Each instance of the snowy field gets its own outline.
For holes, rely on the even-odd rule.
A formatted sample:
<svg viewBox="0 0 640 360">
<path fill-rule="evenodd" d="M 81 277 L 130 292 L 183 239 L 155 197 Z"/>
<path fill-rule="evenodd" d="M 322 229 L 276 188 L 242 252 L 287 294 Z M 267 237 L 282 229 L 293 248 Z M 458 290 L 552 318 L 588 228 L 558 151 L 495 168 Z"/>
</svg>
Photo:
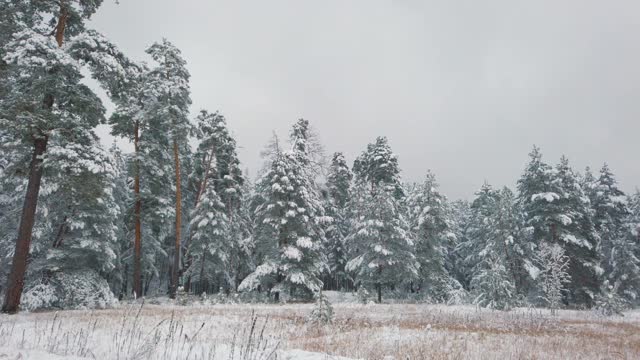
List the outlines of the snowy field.
<svg viewBox="0 0 640 360">
<path fill-rule="evenodd" d="M 379 305 L 362 305 L 350 302 L 347 295 L 329 294 L 334 303 L 335 317 L 332 324 L 320 327 L 308 324 L 306 320 L 313 304 L 263 305 L 259 304 L 191 306 L 141 304 L 128 304 L 112 310 L 23 313 L 14 316 L 0 315 L 0 359 L 258 359 L 338 359 L 342 357 L 360 359 L 640 359 L 640 311 L 630 312 L 623 317 L 603 318 L 591 312 L 563 311 L 552 317 L 547 310 L 519 309 L 509 312 L 499 312 L 467 306 L 419 305 L 407 304 Z"/>
</svg>

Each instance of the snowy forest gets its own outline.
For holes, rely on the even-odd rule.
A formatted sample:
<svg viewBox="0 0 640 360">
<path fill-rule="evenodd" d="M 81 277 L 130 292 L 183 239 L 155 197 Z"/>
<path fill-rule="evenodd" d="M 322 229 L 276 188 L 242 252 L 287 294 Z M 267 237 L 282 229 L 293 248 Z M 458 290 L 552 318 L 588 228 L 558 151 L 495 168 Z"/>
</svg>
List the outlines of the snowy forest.
<svg viewBox="0 0 640 360">
<path fill-rule="evenodd" d="M 255 180 L 244 174 L 232 133 L 233 119 L 226 119 L 222 112 L 206 110 L 190 114 L 190 71 L 178 48 L 164 38 L 145 49 L 153 63 L 134 62 L 106 37 L 84 26 L 102 1 L 1 1 L 0 6 L 0 240 L 0 272 L 3 312 L 44 309 L 106 308 L 126 299 L 162 296 L 214 295 L 249 302 L 312 302 L 322 290 L 354 292 L 365 302 L 391 300 L 472 305 L 502 310 L 526 306 L 547 308 L 600 309 L 610 315 L 640 305 L 640 192 L 625 194 L 618 186 L 613 171 L 606 165 L 578 172 L 565 156 L 550 164 L 534 145 L 514 190 L 485 183 L 470 201 L 452 201 L 439 191 L 435 173 L 429 172 L 426 158 L 423 181 L 408 184 L 401 178 L 401 163 L 384 134 L 374 140 L 349 164 L 341 151 L 328 155 L 309 121 L 292 119 L 289 137 L 265 143 L 263 170 Z M 116 145 L 104 148 L 94 130 L 98 124 L 109 124 L 113 135 L 133 143 L 134 152 L 124 152 Z M 117 108 L 108 115 L 100 97 L 82 81 L 87 74 L 99 82 Z"/>
<path fill-rule="evenodd" d="M 253 127 L 254 118 L 195 85 L 203 77 L 226 91 L 232 77 L 196 76 L 197 62 L 208 57 L 187 51 L 190 42 L 163 39 L 161 30 L 145 23 L 153 39 L 129 47 L 113 34 L 106 36 L 94 29 L 96 15 L 109 6 L 101 0 L 0 0 L 0 359 L 308 360 L 519 359 L 640 359 L 640 190 L 628 191 L 639 181 L 623 171 L 634 162 L 630 147 L 619 157 L 575 133 L 564 134 L 571 122 L 545 131 L 561 133 L 563 149 L 597 147 L 597 153 L 556 157 L 561 152 L 538 134 L 512 134 L 517 124 L 508 126 L 510 139 L 525 145 L 517 151 L 498 140 L 486 117 L 468 132 L 489 127 L 489 140 L 503 152 L 520 153 L 518 169 L 501 157 L 492 160 L 510 171 L 508 186 L 491 184 L 482 177 L 499 169 L 466 168 L 475 159 L 456 152 L 478 148 L 454 131 L 426 131 L 397 124 L 386 107 L 378 114 L 388 126 L 421 135 L 419 148 L 446 133 L 448 154 L 421 152 L 390 128 L 369 128 L 356 141 L 334 126 L 322 133 L 323 116 L 307 109 L 314 92 L 282 101 L 267 97 L 255 110 L 261 118 L 270 106 L 296 106 L 293 118 L 272 114 L 256 129 L 262 141 L 251 141 L 237 131 L 243 118 Z M 365 2 L 350 10 L 379 26 L 398 9 L 403 25 L 408 12 L 395 2 Z M 181 27 L 191 20 L 186 10 L 191 5 L 214 24 L 214 17 L 199 7 L 223 7 L 223 0 L 214 4 L 154 0 L 141 8 L 181 8 L 170 16 Z M 231 38 L 243 25 L 240 21 L 234 30 L 216 35 L 250 52 L 296 50 L 300 44 L 254 46 L 262 37 Z M 447 197 L 443 191 L 460 168 L 479 187 L 470 199 Z M 378 86 L 393 93 L 402 86 L 389 59 L 404 56 L 422 67 L 421 58 L 389 50 Z M 353 28 L 348 7 L 341 2 L 324 12 L 312 7 L 311 16 L 326 29 L 322 16 L 334 16 Z M 374 55 L 332 53 L 345 74 L 366 57 L 379 54 L 378 39 L 373 35 Z M 412 26 L 398 26 L 441 54 L 453 50 Z M 427 107 L 441 100 L 423 102 L 400 94 L 388 104 Z M 302 60 L 300 70 L 287 67 L 271 79 L 280 88 L 283 74 L 298 77 L 297 70 L 313 72 Z M 248 107 L 244 92 L 250 83 L 239 82 L 235 103 Z M 613 117 L 625 112 L 617 107 L 626 101 L 613 93 L 615 110 L 598 113 Z M 459 43 L 455 42 L 453 82 L 465 77 L 458 72 Z M 249 154 L 259 155 L 262 167 L 251 176 Z M 215 56 L 236 61 L 244 52 L 229 54 L 216 48 Z M 262 27 L 251 30 L 284 36 L 285 29 Z M 287 119 L 287 133 L 277 134 L 276 118 Z M 310 34 L 326 46 L 333 43 L 301 28 L 303 43 Z M 202 92 L 215 104 L 201 109 L 197 99 Z M 539 112 L 535 88 L 524 96 Z M 192 42 L 202 46 L 203 34 L 187 31 Z M 380 76 L 364 66 L 357 79 Z M 379 110 L 372 94 L 365 94 L 366 107 Z M 234 25 L 243 13 L 228 3 Z M 412 48 L 408 38 L 385 40 Z M 283 10 L 274 2 L 256 12 Z M 525 115 L 517 102 L 503 105 Z M 617 123 L 614 141 L 625 142 Z M 351 108 L 352 94 L 338 93 Z M 476 120 L 473 107 L 460 112 Z M 262 143 L 248 151 L 242 142 Z M 579 33 L 584 44 L 597 41 Z M 445 166 L 433 165 L 441 154 Z M 613 168 L 625 178 L 620 185 Z M 577 87 L 599 84 L 584 80 Z M 571 18 L 584 19 L 571 8 Z M 428 121 L 448 121 L 446 115 Z M 349 118 L 337 111 L 339 121 Z M 259 62 L 245 55 L 246 63 Z M 456 93 L 455 86 L 442 91 Z"/>
</svg>

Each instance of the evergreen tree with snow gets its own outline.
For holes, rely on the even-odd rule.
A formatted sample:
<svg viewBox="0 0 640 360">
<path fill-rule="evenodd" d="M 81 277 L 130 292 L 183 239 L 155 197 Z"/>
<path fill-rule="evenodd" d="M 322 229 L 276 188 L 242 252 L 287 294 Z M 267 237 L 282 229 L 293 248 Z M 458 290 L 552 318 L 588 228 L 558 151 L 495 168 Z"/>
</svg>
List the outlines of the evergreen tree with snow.
<svg viewBox="0 0 640 360">
<path fill-rule="evenodd" d="M 466 260 L 470 255 L 470 251 L 472 251 L 472 247 L 468 246 L 470 236 L 472 212 L 470 202 L 462 200 L 452 201 L 450 209 L 452 222 L 452 231 L 455 236 L 454 241 L 447 250 L 445 261 L 445 266 L 449 274 L 457 280 L 467 292 L 470 288 L 470 282 L 472 274 L 471 269 Z"/>
<path fill-rule="evenodd" d="M 327 297 L 323 293 L 321 289 L 316 296 L 316 302 L 314 307 L 310 315 L 308 320 L 311 324 L 318 325 L 323 325 L 330 324 L 333 320 L 334 313 L 333 308 Z"/>
<path fill-rule="evenodd" d="M 350 258 L 345 269 L 354 274 L 356 282 L 363 286 L 374 286 L 377 292 L 378 302 L 382 301 L 382 287 L 395 286 L 417 280 L 419 265 L 414 256 L 414 243 L 408 222 L 405 216 L 406 211 L 401 200 L 404 195 L 400 179 L 398 161 L 384 137 L 378 137 L 375 143 L 369 144 L 366 150 L 356 160 L 353 167 L 356 180 L 350 210 L 353 215 L 351 231 L 346 240 Z"/>
<path fill-rule="evenodd" d="M 553 184 L 559 188 L 558 192 L 560 196 L 554 207 L 556 212 L 554 217 L 550 223 L 550 231 L 549 236 L 550 242 L 561 244 L 570 260 L 569 269 L 569 274 L 571 278 L 569 298 L 570 302 L 592 306 L 594 298 L 599 290 L 599 277 L 601 273 L 600 261 L 597 249 L 599 238 L 593 223 L 593 216 L 590 201 L 583 189 L 577 176 L 572 170 L 566 157 L 562 157 L 560 162 L 557 166 L 554 175 Z"/>
<path fill-rule="evenodd" d="M 513 305 L 516 293 L 515 282 L 514 259 L 515 225 L 512 215 L 513 195 L 509 189 L 498 191 L 494 190 L 489 184 L 485 183 L 477 194 L 475 199 L 471 205 L 472 214 L 468 242 L 464 246 L 468 248 L 466 252 L 468 256 L 466 261 L 471 271 L 470 289 L 475 295 L 475 303 L 481 306 L 503 310 L 507 310 Z"/>
<path fill-rule="evenodd" d="M 189 271 L 204 285 L 206 276 L 215 273 L 225 273 L 228 287 L 234 287 L 233 280 L 233 262 L 237 246 L 234 238 L 230 237 L 230 226 L 225 207 L 215 190 L 212 182 L 206 186 L 199 202 L 192 214 L 191 225 L 192 237 L 189 249 L 190 261 L 197 266 L 189 266 Z"/>
<path fill-rule="evenodd" d="M 119 217 L 114 220 L 116 241 L 115 248 L 116 256 L 115 271 L 109 274 L 107 278 L 113 292 L 120 300 L 129 294 L 131 269 L 132 271 L 133 250 L 132 243 L 133 231 L 131 217 L 133 215 L 130 209 L 133 201 L 130 177 L 131 156 L 122 152 L 114 142 L 109 151 L 109 153 L 114 171 L 111 181 L 112 193 L 114 205 L 119 211 Z"/>
<path fill-rule="evenodd" d="M 260 194 L 261 201 L 255 211 L 256 222 L 260 228 L 256 231 L 257 250 L 260 264 L 240 285 L 239 290 L 251 290 L 260 287 L 267 288 L 274 295 L 275 301 L 279 301 L 281 292 L 287 291 L 294 296 L 311 297 L 313 293 L 320 290 L 322 286 L 320 275 L 327 268 L 326 258 L 322 251 L 322 246 L 325 241 L 324 227 L 330 219 L 325 216 L 318 188 L 314 181 L 314 175 L 306 141 L 309 137 L 309 122 L 301 118 L 294 125 L 291 134 L 291 151 L 279 151 L 277 144 L 268 170 L 257 183 L 257 190 Z"/>
<path fill-rule="evenodd" d="M 379 185 L 390 186 L 394 186 L 394 196 L 398 199 L 405 197 L 400 178 L 400 171 L 397 157 L 393 152 L 386 137 L 378 137 L 375 142 L 367 145 L 367 149 L 354 161 L 353 171 L 357 180 L 363 183 L 369 184 L 372 189 Z"/>
<path fill-rule="evenodd" d="M 353 176 L 342 153 L 337 152 L 333 155 L 327 176 L 326 186 L 327 192 L 327 196 L 325 208 L 327 215 L 334 219 L 327 227 L 325 231 L 327 241 L 326 246 L 326 250 L 329 269 L 329 280 L 337 282 L 336 288 L 340 286 L 340 281 L 346 279 L 345 267 L 347 259 L 347 250 L 345 246 L 345 238 L 348 234 L 350 225 L 349 220 L 348 206 L 351 198 L 351 183 Z"/>
<path fill-rule="evenodd" d="M 517 201 L 520 208 L 524 215 L 523 224 L 526 230 L 530 235 L 527 250 L 534 252 L 537 244 L 542 240 L 548 238 L 548 234 L 550 230 L 550 224 L 556 216 L 556 207 L 554 202 L 560 198 L 559 189 L 552 183 L 553 175 L 553 170 L 551 166 L 542 161 L 542 155 L 539 148 L 534 146 L 532 152 L 529 154 L 530 160 L 517 184 L 518 192 Z"/>
<path fill-rule="evenodd" d="M 190 76 L 180 50 L 164 38 L 162 42 L 152 44 L 146 51 L 156 62 L 157 66 L 151 69 L 147 77 L 146 94 L 148 104 L 145 108 L 146 115 L 152 119 L 152 126 L 162 131 L 167 138 L 160 143 L 165 146 L 165 150 L 171 149 L 174 176 L 173 180 L 174 190 L 175 238 L 173 250 L 173 262 L 171 266 L 170 290 L 169 294 L 171 298 L 175 298 L 175 293 L 178 286 L 178 276 L 180 265 L 181 238 L 182 230 L 182 177 L 181 160 L 184 155 L 189 152 L 188 137 L 192 130 L 192 125 L 189 119 L 189 107 L 191 103 L 189 83 Z"/>
<path fill-rule="evenodd" d="M 524 233 L 528 235 L 521 249 L 527 253 L 535 253 L 535 248 L 544 241 L 559 244 L 564 248 L 571 261 L 569 268 L 571 279 L 567 301 L 588 306 L 592 305 L 593 297 L 598 291 L 598 275 L 600 271 L 596 246 L 598 238 L 593 225 L 589 199 L 585 193 L 577 176 L 570 167 L 567 159 L 563 157 L 555 169 L 543 162 L 539 149 L 535 147 L 530 155 L 531 160 L 518 183 L 518 205 L 523 212 Z M 528 271 L 532 280 L 540 270 L 533 264 L 525 263 L 524 266 Z"/>
<path fill-rule="evenodd" d="M 50 247 L 38 242 L 37 247 L 45 252 L 39 258 L 37 249 L 33 254 L 32 270 L 49 272 L 92 269 L 104 275 L 108 274 L 115 269 L 118 234 L 122 210 L 115 199 L 116 183 L 119 175 L 114 158 L 97 143 L 91 148 L 84 147 L 75 149 L 69 146 L 58 147 L 56 139 L 52 137 L 48 152 L 48 158 L 54 166 L 50 168 L 45 161 L 45 188 L 52 190 L 42 194 L 42 206 L 48 214 L 47 221 L 51 223 L 49 236 L 40 239 L 51 243 Z"/>
<path fill-rule="evenodd" d="M 380 304 L 382 300 L 382 289 L 408 283 L 418 278 L 419 265 L 414 254 L 414 241 L 407 222 L 403 213 L 402 203 L 395 198 L 396 187 L 390 185 L 382 184 L 374 185 L 373 190 L 369 184 L 359 183 L 354 190 L 354 197 L 352 201 L 352 210 L 354 214 L 352 230 L 346 240 L 350 251 L 350 259 L 346 266 L 346 270 L 354 274 L 356 282 L 361 286 L 374 287 L 377 292 L 377 299 Z"/>
<path fill-rule="evenodd" d="M 491 309 L 504 310 L 510 310 L 515 294 L 515 289 L 512 278 L 503 259 L 497 257 L 495 253 L 490 253 L 483 257 L 477 268 L 477 271 L 471 281 L 471 287 L 476 296 L 474 300 L 474 304 Z"/>
<path fill-rule="evenodd" d="M 12 3 L 2 2 L 3 10 L 9 10 L 9 14 L 3 15 L 5 33 L 0 38 L 3 61 L 1 75 L 4 90 L 0 90 L 3 95 L 0 99 L 0 126 L 6 135 L 18 141 L 12 144 L 18 149 L 24 149 L 31 153 L 28 169 L 28 181 L 24 193 L 25 200 L 23 204 L 16 243 L 2 311 L 9 313 L 17 313 L 20 302 L 31 244 L 44 168 L 43 163 L 49 147 L 54 141 L 62 147 L 72 147 L 83 152 L 86 146 L 92 146 L 95 140 L 94 127 L 104 121 L 104 107 L 99 99 L 81 80 L 80 63 L 74 59 L 67 42 L 85 31 L 84 21 L 93 15 L 102 1 L 97 1 L 48 1 Z"/>
<path fill-rule="evenodd" d="M 536 255 L 536 262 L 540 270 L 537 279 L 541 294 L 541 298 L 550 309 L 552 314 L 555 314 L 560 307 L 567 291 L 568 292 L 567 284 L 571 282 L 571 277 L 569 274 L 569 257 L 565 255 L 564 249 L 558 244 L 550 244 L 544 241 L 538 248 L 538 252 Z"/>
<path fill-rule="evenodd" d="M 420 277 L 418 281 L 418 287 L 432 298 L 438 301 L 443 301 L 447 300 L 449 290 L 453 287 L 460 288 L 462 286 L 450 277 L 445 267 L 445 255 L 455 241 L 455 235 L 451 232 L 452 224 L 447 207 L 447 198 L 440 194 L 434 173 L 428 171 L 423 183 L 415 184 L 406 192 L 408 195 L 406 200 L 408 216 L 410 226 L 415 238 L 415 254 L 420 266 Z"/>
<path fill-rule="evenodd" d="M 465 248 L 464 253 L 468 256 L 464 259 L 465 265 L 468 269 L 470 278 L 473 278 L 476 266 L 482 261 L 483 252 L 490 241 L 493 246 L 494 240 L 492 237 L 494 228 L 495 214 L 498 208 L 499 194 L 491 185 L 485 182 L 476 194 L 474 199 L 470 206 L 471 211 L 467 233 L 466 242 L 460 245 Z M 491 248 L 492 252 L 495 249 Z"/>
<path fill-rule="evenodd" d="M 629 221 L 631 214 L 627 198 L 623 192 L 619 189 L 615 178 L 609 167 L 605 164 L 600 171 L 599 177 L 593 184 L 593 203 L 595 227 L 600 237 L 600 243 L 599 250 L 602 255 L 602 261 L 607 285 L 600 287 L 606 292 L 605 297 L 620 296 L 625 302 L 637 302 L 640 295 L 639 291 L 640 285 L 640 262 L 637 256 L 637 245 L 635 241 L 633 221 Z"/>
<path fill-rule="evenodd" d="M 247 267 L 248 254 L 242 244 L 248 235 L 248 222 L 242 211 L 244 177 L 239 168 L 239 161 L 236 154 L 236 143 L 228 131 L 225 118 L 221 114 L 202 111 L 198 117 L 198 135 L 200 142 L 194 156 L 194 169 L 190 180 L 195 188 L 196 195 L 194 199 L 195 206 L 190 235 L 187 240 L 185 265 L 189 280 L 193 274 L 203 283 L 207 275 L 221 274 L 225 281 L 224 287 L 232 292 L 236 290 L 239 272 Z M 198 226 L 203 218 L 207 226 Z M 206 247 L 210 250 L 203 251 Z"/>
</svg>

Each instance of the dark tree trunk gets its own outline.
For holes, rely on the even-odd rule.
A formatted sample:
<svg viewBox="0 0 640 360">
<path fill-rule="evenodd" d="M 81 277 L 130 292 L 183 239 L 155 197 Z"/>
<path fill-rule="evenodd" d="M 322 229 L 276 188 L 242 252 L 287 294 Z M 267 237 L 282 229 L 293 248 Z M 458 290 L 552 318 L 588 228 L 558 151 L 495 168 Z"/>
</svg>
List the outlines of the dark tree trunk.
<svg viewBox="0 0 640 360">
<path fill-rule="evenodd" d="M 281 283 L 283 278 L 280 272 L 280 270 L 278 270 L 277 273 L 276 282 L 276 286 L 278 286 L 279 287 Z M 279 302 L 280 300 L 280 293 L 281 292 L 277 291 L 274 294 L 274 300 L 275 302 Z"/>
<path fill-rule="evenodd" d="M 8 277 L 7 289 L 4 303 L 2 308 L 2 312 L 14 314 L 18 311 L 24 284 L 24 276 L 26 272 L 27 262 L 37 206 L 38 198 L 43 170 L 42 166 L 43 156 L 45 154 L 48 142 L 48 136 L 45 134 L 37 134 L 34 138 L 34 147 L 32 159 L 30 165 L 30 171 L 27 189 L 21 217 L 11 271 Z M 62 47 L 68 16 L 68 11 L 64 3 L 60 2 L 60 15 L 55 29 L 55 39 L 59 47 Z M 53 95 L 49 94 L 45 94 L 43 101 L 43 107 L 50 110 L 53 106 L 55 100 Z"/>
<path fill-rule="evenodd" d="M 62 244 L 64 237 L 64 236 L 68 230 L 67 223 L 68 218 L 69 217 L 65 216 L 60 226 L 59 227 L 58 232 L 55 239 L 53 243 L 53 248 L 58 248 L 63 245 Z"/>
<path fill-rule="evenodd" d="M 133 283 L 132 290 L 136 297 L 140 297 L 143 296 L 143 291 L 141 273 L 142 275 L 141 266 L 141 207 L 140 184 L 140 169 L 138 155 L 139 157 L 139 127 L 136 122 L 134 130 L 135 171 L 134 186 L 135 203 L 134 208 L 135 233 L 134 252 L 134 259 L 133 264 L 134 268 L 133 275 Z"/>
<path fill-rule="evenodd" d="M 43 170 L 42 164 L 48 141 L 48 137 L 34 139 L 34 149 L 30 166 L 29 179 L 22 212 L 11 270 L 8 279 L 5 300 L 2 308 L 2 312 L 12 314 L 18 311 L 24 284 L 24 278 L 26 271 L 32 233 L 34 224 L 40 186 Z"/>
</svg>

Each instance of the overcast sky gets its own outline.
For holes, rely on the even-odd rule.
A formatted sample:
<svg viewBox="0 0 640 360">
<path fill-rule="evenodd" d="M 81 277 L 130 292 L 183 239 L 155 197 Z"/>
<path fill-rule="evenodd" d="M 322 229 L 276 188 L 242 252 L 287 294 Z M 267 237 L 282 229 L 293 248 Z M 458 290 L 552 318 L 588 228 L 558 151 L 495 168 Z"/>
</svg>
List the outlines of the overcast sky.
<svg viewBox="0 0 640 360">
<path fill-rule="evenodd" d="M 470 198 L 485 179 L 495 186 L 514 185 L 523 170 L 533 143 L 541 147 L 546 160 L 554 163 L 565 153 L 579 171 L 587 165 L 599 169 L 603 162 L 608 162 L 625 190 L 630 191 L 640 184 L 640 2 L 615 0 L 533 1 L 499 0 L 436 1 L 416 0 L 324 0 L 320 1 L 280 0 L 120 0 L 119 4 L 106 0 L 91 23 L 134 59 L 145 59 L 144 48 L 165 36 L 182 50 L 190 71 L 194 115 L 198 109 L 221 110 L 237 139 L 241 161 L 253 176 L 261 165 L 259 153 L 274 131 L 284 137 L 295 120 L 303 116 L 313 124 L 328 152 L 343 151 L 351 162 L 376 136 L 386 135 L 399 158 L 404 180 L 420 180 L 428 168 L 435 171 L 444 193 L 451 198 Z M 108 130 L 100 129 L 109 144 Z"/>
</svg>

